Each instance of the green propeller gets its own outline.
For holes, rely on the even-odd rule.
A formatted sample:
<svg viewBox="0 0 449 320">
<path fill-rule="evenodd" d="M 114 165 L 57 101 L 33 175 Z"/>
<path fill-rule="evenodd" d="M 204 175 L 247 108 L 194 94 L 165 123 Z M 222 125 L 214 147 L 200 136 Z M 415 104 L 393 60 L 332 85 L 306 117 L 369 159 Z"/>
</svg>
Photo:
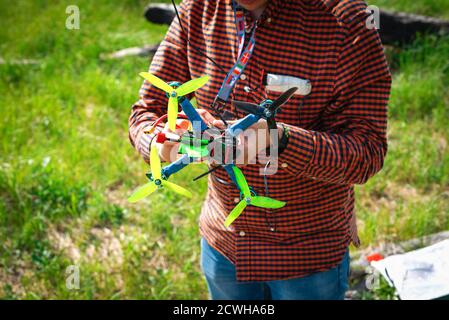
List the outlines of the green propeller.
<svg viewBox="0 0 449 320">
<path fill-rule="evenodd" d="M 160 158 L 159 159 L 157 148 L 152 145 L 150 153 L 150 162 L 152 178 L 150 182 L 136 189 L 133 193 L 127 200 L 132 203 L 139 201 L 148 196 L 158 189 L 164 187 L 173 191 L 181 195 L 191 198 L 192 194 L 187 190 L 182 187 L 168 181 L 162 178 L 162 170 Z"/>
<path fill-rule="evenodd" d="M 243 195 L 243 198 L 230 213 L 227 218 L 224 224 L 228 227 L 236 220 L 247 206 L 248 205 L 252 205 L 258 207 L 272 209 L 278 209 L 283 207 L 287 204 L 284 202 L 267 197 L 259 196 L 253 196 L 246 180 L 241 170 L 237 167 L 233 165 L 233 170 L 236 178 L 236 182 L 239 188 Z"/>
</svg>

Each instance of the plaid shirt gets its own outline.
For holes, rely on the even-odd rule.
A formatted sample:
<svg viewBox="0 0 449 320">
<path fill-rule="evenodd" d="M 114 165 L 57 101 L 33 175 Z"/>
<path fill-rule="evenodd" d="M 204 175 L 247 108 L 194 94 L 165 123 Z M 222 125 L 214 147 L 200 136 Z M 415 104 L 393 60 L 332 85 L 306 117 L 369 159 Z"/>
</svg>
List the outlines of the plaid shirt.
<svg viewBox="0 0 449 320">
<path fill-rule="evenodd" d="M 275 175 L 268 176 L 269 196 L 287 202 L 286 207 L 272 211 L 249 206 L 228 229 L 222 223 L 239 200 L 239 192 L 234 185 L 221 183 L 210 175 L 207 197 L 200 217 L 200 232 L 210 244 L 235 264 L 239 281 L 266 281 L 298 277 L 330 269 L 340 262 L 351 241 L 358 245 L 354 208 L 354 184 L 362 184 L 381 169 L 387 149 L 387 106 L 391 84 L 391 77 L 377 30 L 366 28 L 366 5 L 358 0 L 271 0 L 258 22 L 255 51 L 241 79 L 236 85 L 233 98 L 257 103 L 266 98 L 275 99 L 280 93 L 265 90 L 263 79 L 267 73 L 292 76 L 310 80 L 313 88 L 309 96 L 295 95 L 283 108 L 276 119 L 290 129 L 289 145 L 279 157 L 279 169 Z M 191 45 L 205 52 L 228 72 L 237 59 L 238 44 L 231 0 L 184 0 L 180 8 L 180 14 L 187 34 L 183 34 L 176 18 L 151 63 L 150 71 L 164 80 L 182 82 L 207 74 L 212 80 L 195 94 L 200 107 L 208 110 L 220 87 L 225 75 L 218 67 L 198 53 Z M 167 100 L 162 92 L 145 81 L 140 91 L 140 100 L 133 106 L 130 121 L 130 141 L 148 162 L 150 137 L 142 133 L 157 117 L 166 113 Z M 249 184 L 260 194 L 264 195 L 264 183 L 259 164 L 242 167 Z M 228 183 L 229 179 L 224 170 L 218 170 L 214 175 Z M 255 22 L 248 13 L 245 18 L 248 31 Z M 230 110 L 240 119 L 244 114 L 236 110 Z M 244 89 L 245 85 L 254 88 L 253 92 L 247 93 Z"/>
</svg>

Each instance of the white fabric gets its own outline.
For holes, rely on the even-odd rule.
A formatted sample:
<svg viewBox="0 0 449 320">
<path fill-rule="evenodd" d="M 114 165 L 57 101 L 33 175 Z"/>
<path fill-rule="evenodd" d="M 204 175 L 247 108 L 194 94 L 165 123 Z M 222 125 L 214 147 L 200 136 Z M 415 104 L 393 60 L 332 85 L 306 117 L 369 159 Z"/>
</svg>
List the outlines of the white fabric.
<svg viewBox="0 0 449 320">
<path fill-rule="evenodd" d="M 295 93 L 295 95 L 301 95 L 305 96 L 310 94 L 312 89 L 311 81 L 295 77 L 283 75 L 267 74 L 267 84 L 266 88 L 267 90 L 281 93 L 286 91 L 294 87 L 298 87 L 298 89 Z"/>
<path fill-rule="evenodd" d="M 449 240 L 445 240 L 431 246 L 403 254 L 391 256 L 379 261 L 374 261 L 370 264 L 383 275 L 391 285 L 395 287 L 400 298 L 404 300 L 427 300 L 439 298 L 449 295 Z"/>
</svg>

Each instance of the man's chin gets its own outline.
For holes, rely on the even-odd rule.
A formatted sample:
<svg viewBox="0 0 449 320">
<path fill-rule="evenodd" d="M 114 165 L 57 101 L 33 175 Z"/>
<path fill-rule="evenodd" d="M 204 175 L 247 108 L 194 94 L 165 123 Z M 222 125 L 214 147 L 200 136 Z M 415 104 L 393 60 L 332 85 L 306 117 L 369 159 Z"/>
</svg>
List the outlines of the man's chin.
<svg viewBox="0 0 449 320">
<path fill-rule="evenodd" d="M 265 4 L 265 1 L 255 0 L 241 0 L 237 1 L 241 6 L 250 11 L 256 10 L 257 9 L 261 7 Z"/>
</svg>

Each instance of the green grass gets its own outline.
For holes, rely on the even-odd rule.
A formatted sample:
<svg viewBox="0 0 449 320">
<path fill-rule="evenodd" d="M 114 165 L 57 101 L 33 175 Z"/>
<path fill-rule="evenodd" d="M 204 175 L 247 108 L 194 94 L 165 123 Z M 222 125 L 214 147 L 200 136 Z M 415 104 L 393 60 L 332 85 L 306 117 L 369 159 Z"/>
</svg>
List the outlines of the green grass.
<svg viewBox="0 0 449 320">
<path fill-rule="evenodd" d="M 137 73 L 148 68 L 148 58 L 129 58 L 104 62 L 98 58 L 101 53 L 161 41 L 167 27 L 148 24 L 142 17 L 142 9 L 148 1 L 18 1 L 12 6 L 9 1 L 0 0 L 0 20 L 3 26 L 0 30 L 0 54 L 5 60 L 26 58 L 39 60 L 41 64 L 28 66 L 0 65 L 0 107 L 2 118 L 0 122 L 0 298 L 70 298 L 81 299 L 102 298 L 109 299 L 132 298 L 142 299 L 207 298 L 206 287 L 199 268 L 199 236 L 197 220 L 206 188 L 206 182 L 192 183 L 190 179 L 203 170 L 199 166 L 174 178 L 175 182 L 197 191 L 193 200 L 188 201 L 170 193 L 159 193 L 137 205 L 128 205 L 126 198 L 134 187 L 145 182 L 146 166 L 129 144 L 127 138 L 127 119 L 141 83 Z M 365 246 L 385 241 L 401 240 L 449 229 L 449 131 L 447 127 L 449 97 L 446 90 L 449 80 L 449 42 L 426 37 L 404 50 L 389 52 L 390 60 L 395 71 L 390 110 L 390 149 L 383 171 L 363 187 L 357 187 L 357 205 L 361 238 Z M 405 9 L 405 1 L 388 1 L 389 6 L 424 13 L 448 16 L 449 10 L 445 2 L 416 1 Z M 77 4 L 81 11 L 81 29 L 72 32 L 64 28 L 67 4 Z M 72 264 L 80 264 L 81 290 L 67 290 L 65 283 L 65 268 Z"/>
<path fill-rule="evenodd" d="M 435 16 L 443 18 L 449 18 L 449 2 L 445 0 L 421 0 L 417 1 L 401 0 L 368 0 L 367 3 L 376 5 L 382 8 L 389 9 L 397 11 L 402 11 L 411 13 L 415 13 L 423 15 Z"/>
</svg>

